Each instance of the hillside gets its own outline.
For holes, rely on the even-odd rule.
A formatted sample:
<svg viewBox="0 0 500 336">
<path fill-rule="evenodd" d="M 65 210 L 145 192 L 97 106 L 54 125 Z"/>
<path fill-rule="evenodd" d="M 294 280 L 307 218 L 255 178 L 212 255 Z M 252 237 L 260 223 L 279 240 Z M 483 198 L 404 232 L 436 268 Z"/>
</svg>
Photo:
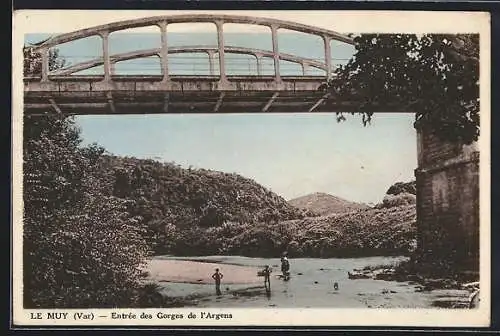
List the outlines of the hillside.
<svg viewBox="0 0 500 336">
<path fill-rule="evenodd" d="M 334 196 L 324 193 L 316 193 L 296 198 L 288 201 L 293 206 L 302 209 L 309 210 L 319 215 L 337 214 L 350 212 L 370 208 L 367 205 L 353 202 Z"/>
<path fill-rule="evenodd" d="M 166 239 L 167 228 L 188 229 L 195 227 L 208 227 L 219 226 L 226 222 L 243 223 L 253 223 L 262 222 L 267 223 L 306 217 L 306 212 L 290 205 L 286 200 L 250 179 L 238 175 L 202 169 L 185 169 L 172 163 L 163 163 L 151 160 L 110 156 L 104 156 L 101 162 L 101 169 L 105 178 L 101 182 L 106 186 L 108 194 L 131 200 L 129 212 L 139 217 L 139 222 L 145 225 L 148 231 L 149 239 L 153 244 L 157 252 L 164 251 L 171 242 Z"/>
<path fill-rule="evenodd" d="M 289 202 L 250 179 L 239 175 L 202 169 L 185 169 L 175 164 L 132 158 L 104 156 L 100 162 L 103 178 L 99 182 L 108 194 L 129 200 L 128 212 L 137 217 L 137 224 L 143 226 L 146 240 L 157 254 L 170 254 L 182 256 L 197 255 L 238 255 L 260 257 L 276 257 L 287 249 L 292 257 L 352 257 L 376 255 L 396 255 L 407 254 L 413 247 L 415 235 L 415 224 L 416 214 L 414 200 L 405 193 L 398 195 L 386 195 L 384 202 L 373 208 L 325 194 L 313 194 Z M 321 217 L 315 213 L 329 213 Z"/>
<path fill-rule="evenodd" d="M 196 251 L 198 255 L 240 255 L 254 257 L 275 257 L 288 250 L 290 257 L 359 257 L 381 255 L 408 255 L 416 248 L 416 207 L 413 195 L 403 192 L 398 195 L 386 195 L 383 202 L 372 208 L 343 213 L 274 222 L 249 223 L 226 223 L 220 226 L 207 228 L 194 227 L 188 230 L 170 230 L 168 239 L 171 243 L 171 253 L 179 255 L 187 255 Z"/>
<path fill-rule="evenodd" d="M 180 255 L 188 255 L 194 251 L 199 255 L 240 255 L 254 257 L 277 257 L 284 251 L 288 251 L 291 257 L 357 257 L 381 255 L 405 255 L 411 252 L 415 246 L 416 228 L 416 208 L 414 204 L 380 209 L 370 209 L 350 213 L 317 217 L 311 217 L 274 223 L 241 224 L 231 223 L 217 227 L 205 228 L 194 228 L 190 230 L 175 230 L 170 232 L 169 240 L 172 244 L 172 253 Z"/>
</svg>

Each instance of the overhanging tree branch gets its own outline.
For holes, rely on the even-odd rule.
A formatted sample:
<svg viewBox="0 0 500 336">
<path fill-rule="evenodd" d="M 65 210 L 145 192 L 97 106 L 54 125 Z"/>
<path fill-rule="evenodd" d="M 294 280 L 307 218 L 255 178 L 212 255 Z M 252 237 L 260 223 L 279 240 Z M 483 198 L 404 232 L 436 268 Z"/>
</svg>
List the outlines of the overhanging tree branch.
<svg viewBox="0 0 500 336">
<path fill-rule="evenodd" d="M 455 35 L 437 34 L 425 34 L 420 36 L 408 34 L 363 34 L 355 37 L 357 53 L 347 64 L 338 68 L 335 77 L 322 89 L 332 92 L 341 100 L 359 101 L 358 108 L 363 117 L 363 123 L 367 124 L 371 119 L 375 106 L 397 106 L 401 112 L 415 112 L 415 118 L 419 126 L 434 132 L 446 141 L 469 143 L 476 141 L 479 135 L 479 35 L 459 34 Z M 342 113 L 338 120 L 346 120 Z"/>
</svg>

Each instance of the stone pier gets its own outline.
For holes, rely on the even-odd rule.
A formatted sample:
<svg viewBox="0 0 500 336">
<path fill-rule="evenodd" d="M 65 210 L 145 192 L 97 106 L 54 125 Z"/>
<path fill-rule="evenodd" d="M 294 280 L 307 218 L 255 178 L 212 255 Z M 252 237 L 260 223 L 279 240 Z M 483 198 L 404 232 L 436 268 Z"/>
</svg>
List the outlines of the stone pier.
<svg viewBox="0 0 500 336">
<path fill-rule="evenodd" d="M 415 171 L 417 188 L 417 214 L 418 250 L 425 256 L 431 260 L 443 260 L 455 262 L 459 270 L 477 272 L 479 268 L 479 153 L 477 142 L 470 145 L 454 144 L 442 140 L 430 132 L 417 128 L 418 156 L 418 167 Z"/>
</svg>

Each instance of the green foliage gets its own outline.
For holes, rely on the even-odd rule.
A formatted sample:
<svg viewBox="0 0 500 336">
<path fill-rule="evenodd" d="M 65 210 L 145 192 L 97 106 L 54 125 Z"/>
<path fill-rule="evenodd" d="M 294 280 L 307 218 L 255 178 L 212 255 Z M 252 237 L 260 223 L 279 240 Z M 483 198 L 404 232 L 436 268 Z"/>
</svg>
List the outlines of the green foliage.
<svg viewBox="0 0 500 336">
<path fill-rule="evenodd" d="M 375 208 L 379 209 L 386 208 L 390 208 L 400 206 L 416 204 L 416 181 L 411 181 L 409 182 L 397 182 L 390 186 L 387 191 L 384 197 L 382 202 L 376 205 Z"/>
<path fill-rule="evenodd" d="M 416 213 L 414 205 L 396 207 L 389 209 L 372 209 L 343 214 L 286 222 L 290 244 L 294 248 L 289 251 L 290 255 L 314 257 L 357 257 L 375 255 L 402 255 L 410 253 L 414 248 L 416 233 Z"/>
<path fill-rule="evenodd" d="M 148 248 L 143 237 L 144 233 L 137 221 L 127 210 L 130 206 L 129 202 L 103 193 L 108 186 L 100 174 L 99 165 L 104 150 L 96 145 L 82 147 L 79 131 L 71 119 L 48 115 L 44 117 L 24 117 L 23 134 L 23 200 L 24 204 L 23 225 L 23 260 L 24 304 L 26 308 L 48 308 L 125 307 L 135 303 L 137 290 L 141 285 L 141 269 L 144 259 L 148 254 Z"/>
<path fill-rule="evenodd" d="M 104 155 L 101 160 L 101 171 L 106 177 L 107 194 L 121 197 L 134 201 L 128 211 L 139 216 L 148 229 L 146 238 L 157 254 L 171 254 L 181 256 L 208 255 L 240 255 L 256 257 L 276 257 L 287 249 L 292 256 L 325 257 L 345 257 L 396 254 L 407 254 L 414 248 L 416 215 L 413 194 L 403 195 L 404 201 L 393 200 L 391 204 L 379 209 L 363 209 L 340 215 L 317 217 L 309 217 L 307 213 L 289 205 L 285 200 L 251 180 L 235 174 L 229 174 L 202 169 L 184 169 L 174 164 L 131 158 L 124 158 Z"/>
<path fill-rule="evenodd" d="M 416 181 L 411 181 L 409 182 L 398 182 L 394 183 L 391 187 L 389 187 L 386 193 L 388 195 L 397 195 L 401 193 L 407 193 L 411 194 L 416 195 Z"/>
<path fill-rule="evenodd" d="M 404 192 L 397 195 L 386 195 L 383 200 L 382 203 L 377 205 L 376 207 L 379 208 L 390 208 L 392 207 L 405 205 L 416 204 L 416 195 Z"/>
<path fill-rule="evenodd" d="M 41 55 L 34 51 L 33 47 L 25 47 L 23 50 L 24 56 L 24 60 L 23 67 L 25 76 L 40 76 L 42 71 Z M 61 68 L 68 64 L 66 63 L 65 59 L 61 58 L 57 49 L 51 49 L 49 52 L 49 70 L 53 70 Z"/>
<path fill-rule="evenodd" d="M 81 148 L 79 135 L 71 120 L 52 117 L 27 118 L 24 123 L 25 134 L 24 143 L 24 245 L 24 290 L 26 307 L 103 307 L 126 306 L 130 302 L 133 292 L 139 285 L 141 265 L 148 252 L 140 225 L 126 210 L 129 205 L 123 200 L 103 194 L 103 185 L 97 169 L 102 149 L 95 146 Z"/>
<path fill-rule="evenodd" d="M 435 133 L 445 140 L 467 144 L 477 140 L 479 133 L 479 35 L 455 35 L 433 34 L 416 35 L 408 34 L 363 34 L 355 37 L 356 51 L 355 57 L 336 71 L 336 76 L 329 84 L 329 90 L 339 99 L 355 100 L 360 102 L 358 107 L 365 125 L 370 122 L 374 110 L 382 108 L 416 112 L 416 125 Z M 338 113 L 338 121 L 345 120 L 344 113 Z"/>
<path fill-rule="evenodd" d="M 171 252 L 176 255 L 240 255 L 252 257 L 275 257 L 281 255 L 283 251 L 287 251 L 291 257 L 357 257 L 377 255 L 405 255 L 413 251 L 415 247 L 416 229 L 416 216 L 415 205 L 405 205 L 388 208 L 363 210 L 346 214 L 315 217 L 268 223 L 227 223 L 219 227 L 204 228 L 196 227 L 188 229 L 175 228 L 168 237 L 173 247 Z"/>
<path fill-rule="evenodd" d="M 236 174 L 231 174 L 202 169 L 184 169 L 172 163 L 163 163 L 151 160 L 142 160 L 134 158 L 125 158 L 110 156 L 104 156 L 101 161 L 101 171 L 106 177 L 107 193 L 121 198 L 133 200 L 134 204 L 130 209 L 131 213 L 141 217 L 142 222 L 148 227 L 147 238 L 157 253 L 172 253 L 185 254 L 202 252 L 191 246 L 192 242 L 202 240 L 203 229 L 217 228 L 229 223 L 242 223 L 277 222 L 281 220 L 304 218 L 305 212 L 290 205 L 282 198 L 253 181 Z M 212 243 L 206 242 L 207 247 L 203 251 Z"/>
</svg>

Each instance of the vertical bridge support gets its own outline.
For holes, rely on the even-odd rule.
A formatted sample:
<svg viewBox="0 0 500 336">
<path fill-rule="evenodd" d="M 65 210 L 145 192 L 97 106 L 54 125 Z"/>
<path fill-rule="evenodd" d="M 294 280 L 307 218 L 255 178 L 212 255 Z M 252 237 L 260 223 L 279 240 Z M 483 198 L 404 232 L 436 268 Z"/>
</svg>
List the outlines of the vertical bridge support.
<svg viewBox="0 0 500 336">
<path fill-rule="evenodd" d="M 277 34 L 278 26 L 276 25 L 270 25 L 272 36 L 273 54 L 275 73 L 275 78 L 276 82 L 281 82 L 280 68 L 279 51 L 278 42 L 278 38 Z"/>
<path fill-rule="evenodd" d="M 104 81 L 107 81 L 106 82 L 111 80 L 111 69 L 109 53 L 109 31 L 105 31 L 100 34 L 102 39 L 102 49 L 103 53 L 104 69 Z"/>
<path fill-rule="evenodd" d="M 44 82 L 48 81 L 49 65 L 49 48 L 45 48 L 40 50 L 41 56 L 41 66 L 42 74 L 41 81 Z"/>
<path fill-rule="evenodd" d="M 462 271 L 479 272 L 479 153 L 476 143 L 469 146 L 454 144 L 443 141 L 434 134 L 417 127 L 417 134 L 418 167 L 415 171 L 417 190 L 417 248 L 421 255 L 429 259 L 423 262 L 447 261 L 452 263 Z"/>
<path fill-rule="evenodd" d="M 254 54 L 256 61 L 257 75 L 260 76 L 262 75 L 262 63 L 261 58 L 262 60 L 262 55 L 258 54 Z"/>
<path fill-rule="evenodd" d="M 214 76 L 215 75 L 214 64 L 214 52 L 210 51 L 207 51 L 207 54 L 209 62 L 209 72 L 210 76 Z"/>
<path fill-rule="evenodd" d="M 327 35 L 323 35 L 325 54 L 326 74 L 328 80 L 330 80 L 332 75 L 331 55 L 331 50 L 330 39 Z"/>
<path fill-rule="evenodd" d="M 225 84 L 228 82 L 226 74 L 225 65 L 224 38 L 223 25 L 223 21 L 219 20 L 215 21 L 217 29 L 218 47 L 219 65 L 220 79 L 219 84 Z"/>
<path fill-rule="evenodd" d="M 168 59 L 168 52 L 167 31 L 167 22 L 163 21 L 159 23 L 158 22 L 159 29 L 160 27 L 161 37 L 161 52 L 160 56 L 162 73 L 163 78 L 163 82 L 168 82 L 169 80 Z"/>
</svg>

